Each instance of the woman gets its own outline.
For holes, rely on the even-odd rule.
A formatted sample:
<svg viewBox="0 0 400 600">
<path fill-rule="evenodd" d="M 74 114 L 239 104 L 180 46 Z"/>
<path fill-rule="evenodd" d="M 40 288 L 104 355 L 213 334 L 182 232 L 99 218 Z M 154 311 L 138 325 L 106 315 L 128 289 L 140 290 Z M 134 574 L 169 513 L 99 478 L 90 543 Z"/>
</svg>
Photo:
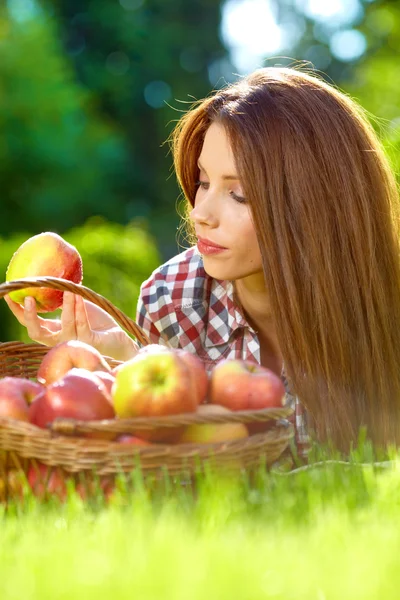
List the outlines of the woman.
<svg viewBox="0 0 400 600">
<path fill-rule="evenodd" d="M 187 219 L 198 243 L 156 270 L 141 289 L 136 320 L 156 343 L 165 338 L 175 347 L 184 347 L 198 353 L 211 367 L 222 358 L 251 358 L 285 377 L 288 390 L 299 399 L 320 442 L 329 440 L 344 451 L 357 441 L 360 426 L 366 426 L 370 438 L 379 445 L 400 441 L 400 282 L 397 186 L 380 144 L 361 108 L 345 95 L 313 75 L 286 68 L 263 68 L 196 104 L 179 122 L 172 137 L 177 177 L 188 202 Z M 74 337 L 93 344 L 103 353 L 124 359 L 135 354 L 136 347 L 102 311 L 66 293 L 60 323 L 38 319 L 34 306 L 28 302 L 24 310 L 7 299 L 7 303 L 33 339 L 49 345 Z"/>
</svg>

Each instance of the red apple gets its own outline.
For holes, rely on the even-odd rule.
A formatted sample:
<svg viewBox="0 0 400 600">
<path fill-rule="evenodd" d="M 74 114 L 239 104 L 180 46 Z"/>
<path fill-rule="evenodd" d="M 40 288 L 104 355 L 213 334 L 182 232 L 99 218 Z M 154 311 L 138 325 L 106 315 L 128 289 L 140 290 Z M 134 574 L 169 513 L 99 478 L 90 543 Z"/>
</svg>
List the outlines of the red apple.
<svg viewBox="0 0 400 600">
<path fill-rule="evenodd" d="M 197 395 L 197 401 L 199 405 L 204 402 L 207 396 L 209 381 L 208 374 L 206 370 L 204 362 L 196 355 L 184 349 L 175 349 L 174 351 L 186 364 L 192 373 L 196 383 Z"/>
<path fill-rule="evenodd" d="M 131 445 L 146 446 L 150 446 L 153 444 L 150 442 L 133 435 L 127 434 L 123 434 L 118 436 L 115 440 L 117 442 L 121 444 Z"/>
<path fill-rule="evenodd" d="M 38 381 L 44 384 L 51 384 L 62 378 L 68 371 L 75 367 L 85 369 L 89 371 L 98 371 L 111 372 L 111 368 L 99 351 L 92 346 L 83 342 L 76 340 L 70 340 L 58 344 L 49 350 L 43 359 L 38 370 L 37 377 Z"/>
<path fill-rule="evenodd" d="M 30 421 L 37 426 L 44 428 L 56 418 L 61 417 L 87 421 L 92 420 L 112 419 L 115 415 L 111 400 L 103 382 L 94 374 L 83 369 L 72 369 L 61 379 L 47 387 L 32 403 L 29 410 Z M 115 434 L 105 434 L 89 433 L 87 437 L 106 438 L 115 437 Z"/>
<path fill-rule="evenodd" d="M 12 418 L 25 421 L 29 420 L 28 412 L 30 403 L 44 390 L 44 386 L 39 383 L 30 380 L 26 378 L 12 377 L 6 377 L 0 380 L 0 416 Z"/>
<path fill-rule="evenodd" d="M 111 398 L 112 391 L 112 387 L 115 380 L 115 377 L 112 373 L 104 371 L 93 371 L 94 376 L 95 375 L 102 381 L 106 388 L 108 393 Z"/>
<path fill-rule="evenodd" d="M 82 280 L 82 261 L 77 249 L 57 234 L 52 232 L 45 232 L 34 236 L 25 241 L 13 255 L 7 269 L 6 282 L 23 278 L 33 278 L 47 276 L 63 278 L 79 284 Z M 62 305 L 63 291 L 48 288 L 27 288 L 10 292 L 10 298 L 19 304 L 23 304 L 25 296 L 33 296 L 36 301 L 37 311 L 42 313 L 56 310 Z"/>
<path fill-rule="evenodd" d="M 215 443 L 245 438 L 250 435 L 245 425 L 241 423 L 208 423 L 200 424 L 189 424 L 178 439 L 178 443 Z M 232 411 L 222 406 L 215 404 L 206 404 L 199 406 L 196 412 L 203 415 L 228 414 Z"/>
<path fill-rule="evenodd" d="M 163 351 L 158 353 L 154 352 L 138 354 L 133 358 L 126 362 L 118 369 L 112 392 L 114 405 L 117 416 L 124 418 L 170 415 L 195 411 L 198 405 L 198 400 L 195 379 L 185 363 L 173 350 Z M 139 430 L 134 433 L 144 439 L 154 441 L 169 441 L 177 435 L 182 428 L 168 428 L 164 427 L 156 430 Z"/>
<path fill-rule="evenodd" d="M 220 404 L 232 410 L 252 410 L 276 407 L 282 407 L 284 403 L 285 390 L 283 382 L 277 375 L 267 368 L 248 360 L 232 359 L 225 359 L 218 363 L 211 371 L 209 397 L 211 403 Z"/>
</svg>

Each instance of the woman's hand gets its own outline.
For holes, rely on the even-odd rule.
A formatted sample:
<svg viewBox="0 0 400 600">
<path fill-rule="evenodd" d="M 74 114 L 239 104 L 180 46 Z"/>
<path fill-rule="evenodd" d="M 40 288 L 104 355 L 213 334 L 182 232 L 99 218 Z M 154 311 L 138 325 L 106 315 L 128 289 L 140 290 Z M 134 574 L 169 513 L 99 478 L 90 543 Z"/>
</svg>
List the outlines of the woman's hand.
<svg viewBox="0 0 400 600">
<path fill-rule="evenodd" d="M 123 361 L 133 357 L 139 349 L 138 345 L 128 336 L 108 313 L 94 304 L 71 292 L 64 292 L 61 319 L 45 319 L 38 316 L 34 298 L 26 296 L 23 307 L 11 300 L 9 296 L 4 296 L 7 304 L 20 323 L 27 328 L 27 333 L 32 340 L 48 346 L 52 346 L 68 340 L 79 340 L 93 346 L 104 355 Z"/>
</svg>

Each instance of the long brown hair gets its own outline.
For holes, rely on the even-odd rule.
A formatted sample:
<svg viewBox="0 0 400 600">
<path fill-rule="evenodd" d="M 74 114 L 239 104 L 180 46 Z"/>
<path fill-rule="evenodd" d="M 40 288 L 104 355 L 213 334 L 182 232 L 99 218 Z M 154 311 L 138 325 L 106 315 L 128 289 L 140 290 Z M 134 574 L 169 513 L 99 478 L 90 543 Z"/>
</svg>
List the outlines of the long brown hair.
<svg viewBox="0 0 400 600">
<path fill-rule="evenodd" d="M 194 203 L 198 173 L 197 162 L 205 133 L 211 122 L 217 121 L 225 127 L 233 149 L 237 168 L 251 211 L 262 255 L 264 273 L 287 376 L 293 389 L 308 410 L 319 441 L 331 441 L 340 449 L 347 450 L 352 442 L 357 442 L 360 426 L 365 426 L 370 437 L 377 445 L 400 444 L 400 303 L 399 200 L 396 183 L 381 144 L 363 109 L 349 97 L 317 76 L 294 69 L 272 67 L 260 69 L 198 103 L 181 118 L 172 137 L 176 173 L 189 207 Z"/>
</svg>

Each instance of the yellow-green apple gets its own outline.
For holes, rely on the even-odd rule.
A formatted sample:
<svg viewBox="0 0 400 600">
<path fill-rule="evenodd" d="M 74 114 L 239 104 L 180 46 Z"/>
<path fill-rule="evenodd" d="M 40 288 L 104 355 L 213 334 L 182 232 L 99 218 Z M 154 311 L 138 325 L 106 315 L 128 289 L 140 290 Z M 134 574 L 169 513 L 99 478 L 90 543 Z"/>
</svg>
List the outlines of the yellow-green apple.
<svg viewBox="0 0 400 600">
<path fill-rule="evenodd" d="M 82 280 L 82 261 L 79 253 L 76 248 L 67 242 L 58 234 L 51 232 L 44 232 L 28 239 L 19 247 L 12 257 L 8 266 L 6 274 L 6 281 L 47 276 L 62 278 L 79 284 Z M 63 291 L 47 288 L 26 288 L 10 292 L 10 298 L 19 304 L 23 304 L 25 296 L 31 296 L 35 298 L 37 311 L 42 313 L 56 310 L 62 305 Z"/>
<path fill-rule="evenodd" d="M 50 385 L 34 400 L 29 409 L 29 418 L 30 422 L 44 429 L 58 417 L 70 418 L 83 421 L 109 419 L 115 418 L 115 414 L 110 397 L 104 384 L 98 377 L 91 372 L 84 369 L 73 368 L 63 378 Z M 89 433 L 85 437 L 104 438 L 115 437 L 115 434 Z"/>
<path fill-rule="evenodd" d="M 200 404 L 206 400 L 208 390 L 209 380 L 204 362 L 196 355 L 184 349 L 175 349 L 174 351 L 187 365 L 193 376 L 194 377 L 197 391 L 197 403 Z"/>
<path fill-rule="evenodd" d="M 112 391 L 112 395 L 114 406 L 117 416 L 124 418 L 171 415 L 195 411 L 198 405 L 198 397 L 194 377 L 187 365 L 173 350 L 164 351 L 154 352 L 138 354 L 133 358 L 127 361 L 118 369 Z M 180 432 L 181 428 L 164 427 L 159 429 L 149 430 L 138 430 L 133 433 L 144 439 L 152 441 L 170 441 Z"/>
<path fill-rule="evenodd" d="M 43 359 L 38 369 L 37 378 L 39 382 L 47 385 L 53 383 L 63 377 L 67 372 L 73 368 L 81 368 L 90 371 L 98 371 L 111 372 L 111 368 L 99 351 L 92 346 L 81 341 L 75 340 L 70 340 L 58 344 L 49 350 Z"/>
<path fill-rule="evenodd" d="M 39 383 L 30 380 L 26 378 L 18 377 L 12 377 L 8 376 L 0 380 L 0 417 L 7 417 L 25 421 L 29 420 L 28 412 L 29 406 L 35 398 L 44 390 L 44 386 Z"/>
<path fill-rule="evenodd" d="M 164 352 L 174 352 L 186 363 L 195 379 L 198 398 L 197 401 L 198 404 L 202 403 L 206 398 L 208 387 L 208 375 L 203 361 L 196 355 L 184 349 L 178 348 L 174 349 L 166 346 L 154 344 L 150 344 L 139 349 L 139 354 L 158 354 Z"/>
<path fill-rule="evenodd" d="M 250 435 L 245 425 L 241 423 L 208 423 L 200 424 L 187 425 L 178 439 L 178 443 L 212 443 L 223 442 L 232 440 L 245 438 Z M 202 415 L 223 415 L 233 412 L 222 406 L 215 404 L 205 404 L 199 406 L 196 412 Z"/>
</svg>

